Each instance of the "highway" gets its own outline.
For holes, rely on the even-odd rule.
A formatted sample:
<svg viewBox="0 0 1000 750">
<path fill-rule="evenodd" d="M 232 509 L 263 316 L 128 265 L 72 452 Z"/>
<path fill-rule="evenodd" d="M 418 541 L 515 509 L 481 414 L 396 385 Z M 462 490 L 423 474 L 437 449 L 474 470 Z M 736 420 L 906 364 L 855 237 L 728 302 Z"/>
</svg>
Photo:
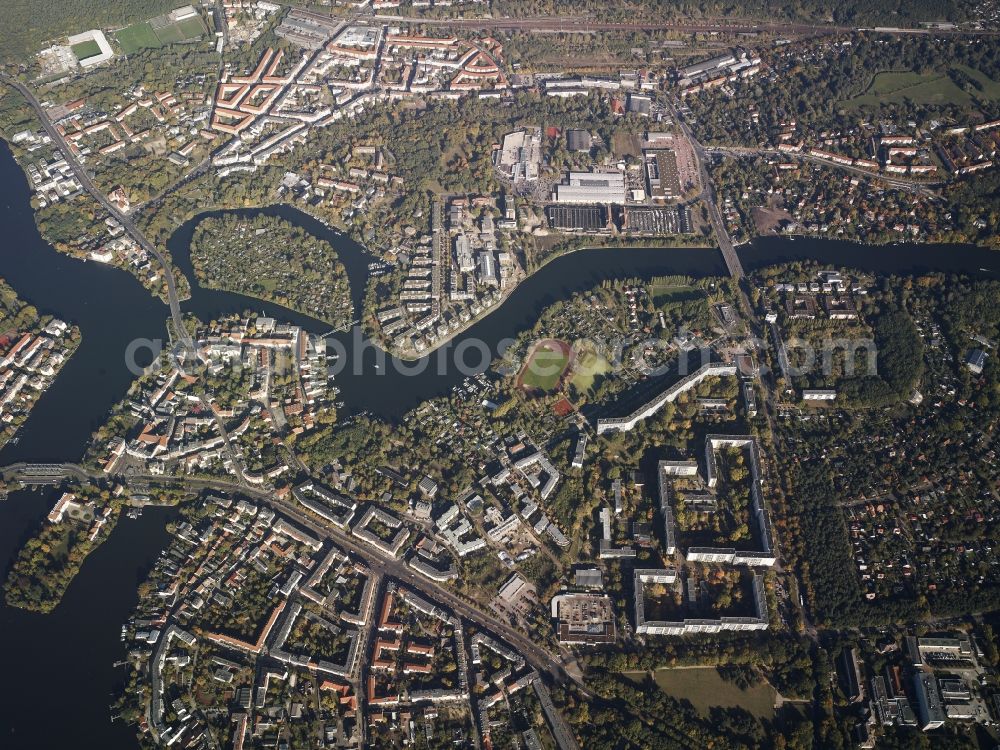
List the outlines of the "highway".
<svg viewBox="0 0 1000 750">
<path fill-rule="evenodd" d="M 132 239 L 160 264 L 164 277 L 171 317 L 178 337 L 184 349 L 191 357 L 195 357 L 195 346 L 185 327 L 178 297 L 176 281 L 172 268 L 163 254 L 147 239 L 130 218 L 108 199 L 104 192 L 96 186 L 59 131 L 50 120 L 47 113 L 30 89 L 19 81 L 3 75 L 0 80 L 18 91 L 26 100 L 35 112 L 46 132 L 61 152 L 83 188 L 117 220 Z"/>
</svg>

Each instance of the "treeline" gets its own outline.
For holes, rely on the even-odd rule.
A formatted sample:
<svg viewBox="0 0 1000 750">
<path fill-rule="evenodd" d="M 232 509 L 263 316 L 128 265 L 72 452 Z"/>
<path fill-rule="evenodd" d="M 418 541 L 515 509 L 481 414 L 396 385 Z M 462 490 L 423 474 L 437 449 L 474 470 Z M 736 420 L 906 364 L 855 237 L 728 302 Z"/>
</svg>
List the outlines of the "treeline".
<svg viewBox="0 0 1000 750">
<path fill-rule="evenodd" d="M 955 214 L 958 226 L 962 227 L 969 241 L 995 248 L 1000 246 L 1000 234 L 995 230 L 1000 224 L 1000 169 L 991 169 L 972 178 L 956 182 L 948 186 L 945 191 L 949 206 Z"/>
<path fill-rule="evenodd" d="M 22 331 L 37 324 L 39 317 L 36 308 L 23 302 L 17 295 L 14 289 L 7 284 L 5 280 L 0 277 L 0 335 L 9 334 Z"/>
<path fill-rule="evenodd" d="M 648 678 L 643 682 L 637 682 L 621 675 L 602 674 L 588 677 L 588 685 L 598 697 L 586 701 L 570 691 L 557 689 L 554 696 L 585 747 L 648 750 L 701 749 L 715 747 L 736 750 L 743 748 L 812 748 L 814 730 L 812 721 L 797 711 L 781 712 L 774 721 L 763 722 L 745 709 L 716 707 L 706 716 L 699 713 L 689 701 L 677 699 L 667 694 Z"/>
<path fill-rule="evenodd" d="M 684 639 L 653 639 L 651 648 L 631 650 L 624 649 L 613 652 L 596 652 L 586 656 L 585 661 L 589 669 L 612 672 L 649 671 L 662 667 L 715 666 L 723 670 L 748 667 L 759 668 L 765 672 L 770 683 L 786 698 L 809 698 L 814 685 L 813 664 L 810 641 L 804 637 L 785 632 L 769 632 L 732 635 L 720 634 L 709 637 Z"/>
<path fill-rule="evenodd" d="M 571 14 L 589 11 L 599 13 L 601 18 L 625 20 L 653 16 L 670 19 L 698 18 L 720 16 L 739 18 L 762 18 L 770 20 L 811 20 L 878 25 L 886 25 L 891 17 L 893 25 L 904 26 L 931 20 L 962 20 L 968 17 L 969 3 L 955 0 L 846 0 L 833 4 L 819 0 L 739 0 L 735 2 L 676 0 L 666 3 L 661 0 L 633 0 L 610 5 L 596 0 L 496 0 L 493 11 L 510 16 Z"/>
</svg>

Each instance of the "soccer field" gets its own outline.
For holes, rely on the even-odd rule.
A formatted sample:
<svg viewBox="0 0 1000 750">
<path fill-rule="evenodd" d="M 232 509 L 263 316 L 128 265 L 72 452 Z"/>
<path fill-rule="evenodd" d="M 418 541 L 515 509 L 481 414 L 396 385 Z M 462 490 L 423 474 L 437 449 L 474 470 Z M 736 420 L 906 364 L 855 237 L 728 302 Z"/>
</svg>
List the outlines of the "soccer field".
<svg viewBox="0 0 1000 750">
<path fill-rule="evenodd" d="M 155 48 L 171 44 L 191 41 L 203 37 L 207 30 L 203 21 L 200 16 L 185 19 L 175 23 L 168 23 L 166 17 L 162 16 L 150 21 L 138 23 L 120 30 L 115 35 L 125 54 L 129 54 L 145 48 Z"/>
<path fill-rule="evenodd" d="M 72 46 L 72 51 L 78 60 L 84 60 L 94 56 L 100 54 L 101 50 L 97 42 L 93 40 L 89 40 Z"/>
<path fill-rule="evenodd" d="M 548 340 L 539 343 L 535 346 L 519 376 L 520 384 L 524 387 L 531 389 L 537 389 L 547 392 L 553 391 L 557 386 L 570 361 L 570 349 L 565 343 L 553 340 Z"/>
<path fill-rule="evenodd" d="M 124 54 L 130 54 L 144 48 L 154 48 L 162 45 L 148 22 L 142 22 L 120 30 L 115 34 Z"/>
<path fill-rule="evenodd" d="M 155 34 L 163 45 L 190 41 L 201 37 L 207 31 L 200 16 L 197 16 L 173 23 L 162 23 L 163 16 L 150 22 Z"/>
</svg>

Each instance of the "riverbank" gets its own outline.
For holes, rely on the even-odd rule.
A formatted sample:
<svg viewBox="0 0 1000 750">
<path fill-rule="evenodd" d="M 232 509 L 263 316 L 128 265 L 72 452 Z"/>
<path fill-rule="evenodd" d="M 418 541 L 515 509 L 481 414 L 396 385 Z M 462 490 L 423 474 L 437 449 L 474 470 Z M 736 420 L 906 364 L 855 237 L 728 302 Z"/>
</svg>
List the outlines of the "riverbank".
<svg viewBox="0 0 1000 750">
<path fill-rule="evenodd" d="M 463 334 L 479 322 L 496 312 L 516 290 L 518 286 L 553 262 L 583 251 L 629 251 L 649 249 L 667 251 L 694 249 L 702 249 L 708 251 L 718 251 L 717 246 L 694 244 L 677 247 L 667 247 L 666 242 L 671 238 L 664 238 L 657 240 L 651 239 L 648 244 L 637 244 L 631 241 L 627 244 L 611 244 L 596 245 L 585 243 L 578 247 L 571 248 L 546 258 L 534 271 L 527 272 L 514 284 L 505 289 L 497 301 L 444 336 L 436 340 L 434 344 L 420 351 L 399 349 L 386 341 L 379 330 L 370 330 L 374 325 L 373 321 L 363 319 L 362 324 L 367 332 L 373 336 L 390 355 L 398 357 L 403 361 L 412 362 L 433 354 Z"/>
<path fill-rule="evenodd" d="M 168 539 L 163 527 L 171 515 L 149 508 L 138 521 L 123 519 L 107 541 L 90 555 L 52 613 L 43 616 L 0 605 L 0 630 L 16 648 L 9 650 L 7 669 L 17 677 L 18 689 L 8 690 L 0 706 L 0 723 L 13 746 L 28 744 L 40 750 L 78 745 L 82 736 L 91 745 L 111 750 L 136 747 L 132 729 L 112 722 L 107 708 L 122 676 L 112 665 L 126 653 L 119 639 L 120 626 L 136 606 L 136 585 Z M 32 300 L 40 311 L 77 324 L 83 334 L 80 346 L 19 431 L 19 441 L 0 450 L 0 463 L 76 461 L 113 405 L 123 398 L 135 377 L 126 365 L 125 351 L 136 342 L 165 338 L 167 309 L 127 275 L 97 263 L 84 263 L 56 251 L 41 238 L 34 223 L 24 173 L 0 147 L 0 215 L 4 228 L 0 248 L 4 276 L 23 298 Z M 604 248 L 579 250 L 555 259 L 524 280 L 490 315 L 474 323 L 457 341 L 479 339 L 494 351 L 501 342 L 534 325 L 541 311 L 557 300 L 591 288 L 608 278 L 653 278 L 675 273 L 695 277 L 725 275 L 720 253 L 690 248 L 669 250 Z M 850 266 L 871 272 L 905 274 L 936 270 L 1000 278 L 1000 254 L 970 246 L 892 246 L 876 251 L 852 242 L 770 239 L 740 247 L 740 258 L 747 270 L 792 260 L 810 259 L 829 266 Z M 356 329 L 330 337 L 346 347 L 345 367 L 336 377 L 345 416 L 365 411 L 392 422 L 423 401 L 448 393 L 466 377 L 437 352 L 419 359 L 423 370 L 411 375 L 375 365 L 380 351 L 372 344 L 352 349 Z M 0 506 L 0 557 L 8 565 L 31 531 L 37 528 L 55 501 L 55 490 L 13 492 Z M 206 320 L 250 308 L 321 334 L 329 328 L 320 321 L 231 293 L 207 290 L 194 285 L 184 311 Z M 339 238 L 334 245 L 351 279 L 354 299 L 363 291 L 354 278 L 367 282 L 369 255 L 357 244 L 298 210 L 288 214 Z M 54 714 L 44 697 L 51 694 L 54 674 L 73 698 Z M 169 241 L 182 242 L 184 235 L 176 232 Z"/>
</svg>

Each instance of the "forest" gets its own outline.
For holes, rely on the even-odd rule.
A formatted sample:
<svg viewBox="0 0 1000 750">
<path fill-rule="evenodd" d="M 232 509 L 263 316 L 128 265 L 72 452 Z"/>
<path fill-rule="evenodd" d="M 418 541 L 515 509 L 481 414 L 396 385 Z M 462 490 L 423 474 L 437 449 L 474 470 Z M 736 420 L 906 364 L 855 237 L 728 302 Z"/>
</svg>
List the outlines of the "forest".
<svg viewBox="0 0 1000 750">
<path fill-rule="evenodd" d="M 139 20 L 143 20 L 173 9 L 183 4 L 177 0 L 54 0 L 42 3 L 31 0 L 5 0 L 3 11 L 3 32 L 0 36 L 0 59 L 11 62 L 35 52 L 47 41 L 62 35 L 78 33 L 89 29 L 124 25 Z"/>
<path fill-rule="evenodd" d="M 494 7 L 506 15 L 537 15 L 599 12 L 611 18 L 633 18 L 649 14 L 674 18 L 700 18 L 718 16 L 764 18 L 776 20 L 806 20 L 831 21 L 842 24 L 885 24 L 886 18 L 891 16 L 896 24 L 902 26 L 929 20 L 961 20 L 968 17 L 969 9 L 973 4 L 965 0 L 894 0 L 887 2 L 876 0 L 853 0 L 832 4 L 818 0 L 794 0 L 788 3 L 777 0 L 739 0 L 735 2 L 676 0 L 664 3 L 657 0 L 632 0 L 622 3 L 615 3 L 612 10 L 605 3 L 594 0 L 499 0 Z"/>
</svg>

